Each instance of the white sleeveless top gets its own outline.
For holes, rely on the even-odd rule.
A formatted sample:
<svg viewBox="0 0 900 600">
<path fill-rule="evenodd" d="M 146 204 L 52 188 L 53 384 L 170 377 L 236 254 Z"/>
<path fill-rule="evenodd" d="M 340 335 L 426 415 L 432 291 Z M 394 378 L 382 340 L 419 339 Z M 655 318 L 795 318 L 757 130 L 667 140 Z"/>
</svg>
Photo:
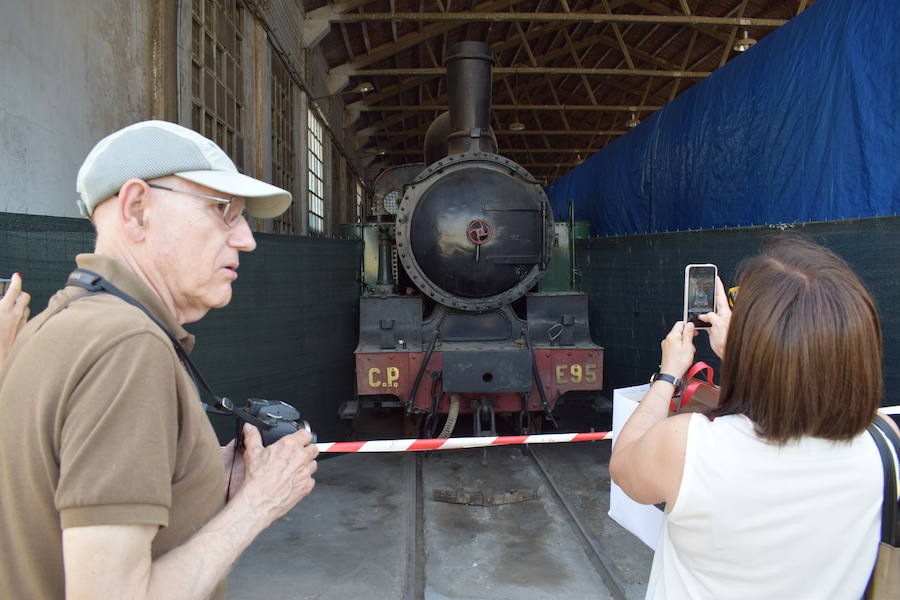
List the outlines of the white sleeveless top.
<svg viewBox="0 0 900 600">
<path fill-rule="evenodd" d="M 845 444 L 810 437 L 778 447 L 755 436 L 751 420 L 739 414 L 710 420 L 694 413 L 689 425 L 684 471 L 678 497 L 665 521 L 654 558 L 647 594 L 647 599 L 784 600 L 860 599 L 873 567 L 880 538 L 883 472 L 877 447 L 867 431 Z"/>
</svg>

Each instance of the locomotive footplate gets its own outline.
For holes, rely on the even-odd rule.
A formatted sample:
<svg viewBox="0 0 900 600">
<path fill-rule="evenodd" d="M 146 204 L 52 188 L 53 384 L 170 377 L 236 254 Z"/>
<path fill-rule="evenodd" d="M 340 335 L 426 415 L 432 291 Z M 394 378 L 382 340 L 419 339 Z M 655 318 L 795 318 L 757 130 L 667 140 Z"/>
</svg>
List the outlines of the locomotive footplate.
<svg viewBox="0 0 900 600">
<path fill-rule="evenodd" d="M 435 350 L 430 357 L 410 408 L 415 413 L 426 413 L 431 411 L 435 396 L 439 398 L 436 412 L 447 413 L 450 408 L 450 386 L 456 387 L 462 381 L 479 385 L 488 384 L 482 377 L 488 373 L 498 376 L 509 391 L 475 392 L 469 387 L 458 395 L 464 400 L 459 407 L 460 413 L 473 413 L 479 399 L 486 395 L 494 400 L 496 412 L 520 412 L 523 407 L 523 394 L 527 394 L 525 403 L 529 412 L 542 412 L 541 399 L 532 376 L 529 352 L 525 350 L 503 352 L 515 352 L 513 359 L 494 357 L 493 363 L 482 358 L 489 352 L 481 351 L 471 367 L 462 368 L 470 363 L 469 359 L 461 360 L 468 351 L 445 351 Z M 532 352 L 546 397 L 552 410 L 560 396 L 569 391 L 589 391 L 602 389 L 603 348 L 564 348 L 558 347 L 535 347 Z M 360 399 L 370 396 L 389 394 L 396 397 L 402 404 L 409 406 L 414 379 L 427 352 L 357 352 L 356 357 L 357 388 Z M 518 373 L 498 372 L 496 367 L 507 364 Z"/>
</svg>

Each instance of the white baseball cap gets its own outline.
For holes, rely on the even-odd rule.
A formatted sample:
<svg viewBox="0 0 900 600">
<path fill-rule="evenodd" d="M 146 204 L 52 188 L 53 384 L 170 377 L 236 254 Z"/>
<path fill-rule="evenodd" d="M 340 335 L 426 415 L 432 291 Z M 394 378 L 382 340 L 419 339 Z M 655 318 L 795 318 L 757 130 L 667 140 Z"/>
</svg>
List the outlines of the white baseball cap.
<svg viewBox="0 0 900 600">
<path fill-rule="evenodd" d="M 280 215 L 290 206 L 292 198 L 289 192 L 267 183 L 239 173 L 233 162 L 218 145 L 194 131 L 170 122 L 151 120 L 136 123 L 115 132 L 99 141 L 90 152 L 79 170 L 76 181 L 76 190 L 79 195 L 78 206 L 84 216 L 90 217 L 96 206 L 116 194 L 124 183 L 132 177 L 145 180 L 174 175 L 221 192 L 228 196 L 246 197 L 248 214 L 255 217 L 270 218 Z"/>
</svg>

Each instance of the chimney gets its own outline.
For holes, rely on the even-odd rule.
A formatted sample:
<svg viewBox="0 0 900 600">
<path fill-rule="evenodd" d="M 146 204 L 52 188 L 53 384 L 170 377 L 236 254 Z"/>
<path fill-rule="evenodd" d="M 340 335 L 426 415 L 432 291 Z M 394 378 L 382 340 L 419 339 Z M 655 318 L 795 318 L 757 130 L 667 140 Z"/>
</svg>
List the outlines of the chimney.
<svg viewBox="0 0 900 600">
<path fill-rule="evenodd" d="M 492 68 L 494 62 L 489 45 L 483 42 L 473 41 L 463 41 L 454 45 L 445 60 L 449 101 L 450 131 L 448 138 L 448 154 L 479 151 L 493 153 L 497 153 L 497 144 L 490 127 Z"/>
</svg>

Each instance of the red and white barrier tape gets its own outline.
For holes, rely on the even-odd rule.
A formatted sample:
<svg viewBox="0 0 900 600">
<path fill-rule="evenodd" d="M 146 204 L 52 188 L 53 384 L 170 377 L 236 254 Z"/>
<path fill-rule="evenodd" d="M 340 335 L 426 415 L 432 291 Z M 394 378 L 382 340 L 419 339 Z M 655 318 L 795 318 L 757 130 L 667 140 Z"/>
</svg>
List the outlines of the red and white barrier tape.
<svg viewBox="0 0 900 600">
<path fill-rule="evenodd" d="M 316 444 L 320 453 L 394 452 L 459 449 L 506 445 L 555 443 L 604 440 L 613 438 L 612 432 L 592 432 L 588 433 L 564 433 L 533 435 L 482 437 L 380 440 L 349 442 L 325 442 Z M 900 405 L 889 407 L 883 407 L 878 410 L 884 414 L 900 414 Z"/>
<path fill-rule="evenodd" d="M 316 444 L 320 453 L 385 452 L 396 452 L 458 449 L 505 445 L 572 442 L 610 439 L 613 432 L 593 432 L 589 433 L 564 433 L 533 435 L 421 439 L 378 440 L 354 442 L 329 442 Z"/>
</svg>

